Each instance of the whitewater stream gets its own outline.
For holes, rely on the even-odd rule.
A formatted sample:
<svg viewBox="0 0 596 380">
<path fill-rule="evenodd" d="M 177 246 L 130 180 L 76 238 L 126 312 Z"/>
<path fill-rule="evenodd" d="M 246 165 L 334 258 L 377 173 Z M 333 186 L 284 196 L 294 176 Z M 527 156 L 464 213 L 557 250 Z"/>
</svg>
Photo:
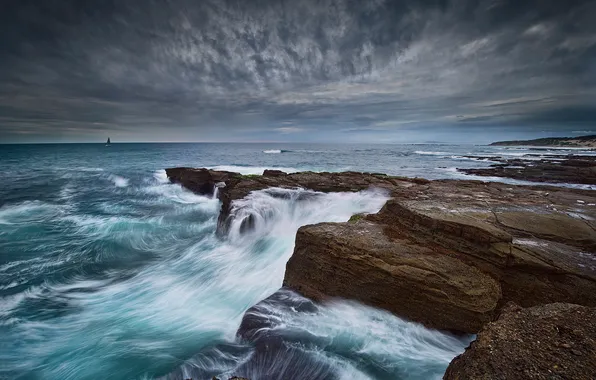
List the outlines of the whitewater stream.
<svg viewBox="0 0 596 380">
<path fill-rule="evenodd" d="M 286 263 L 292 254 L 296 232 L 300 226 L 320 222 L 344 222 L 356 213 L 374 213 L 387 201 L 387 194 L 373 189 L 364 192 L 323 194 L 300 189 L 270 189 L 258 191 L 234 203 L 235 220 L 227 237 L 219 238 L 215 232 L 220 203 L 216 198 L 196 195 L 166 180 L 164 166 L 218 166 L 247 173 L 259 173 L 266 167 L 321 170 L 321 159 L 307 160 L 316 153 L 265 153 L 263 148 L 232 146 L 215 154 L 212 147 L 193 157 L 196 147 L 169 145 L 120 147 L 115 144 L 107 150 L 102 146 L 12 148 L 11 152 L 2 151 L 0 169 L 4 183 L 0 191 L 0 379 L 208 379 L 236 375 L 258 380 L 289 378 L 330 379 L 439 379 L 452 358 L 463 351 L 473 337 L 452 335 L 429 329 L 345 299 L 318 306 L 290 291 L 281 289 Z M 430 174 L 438 173 L 435 155 L 397 152 L 389 155 L 386 147 L 376 153 L 367 151 L 366 158 L 375 153 L 377 166 L 370 165 L 370 170 L 390 172 L 396 156 L 426 164 Z M 357 168 L 358 152 L 352 150 L 354 161 L 345 160 L 349 152 L 327 165 L 332 170 Z M 240 233 L 240 222 L 246 215 L 254 215 L 255 230 Z M 232 158 L 244 154 L 241 149 L 252 149 L 244 167 Z M 242 324 L 246 311 L 253 307 Z"/>
</svg>

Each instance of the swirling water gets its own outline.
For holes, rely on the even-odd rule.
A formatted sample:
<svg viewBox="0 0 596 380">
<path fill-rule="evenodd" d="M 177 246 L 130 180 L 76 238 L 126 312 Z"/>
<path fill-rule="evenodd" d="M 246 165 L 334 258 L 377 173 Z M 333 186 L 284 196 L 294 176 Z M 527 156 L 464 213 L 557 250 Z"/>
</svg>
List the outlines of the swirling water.
<svg viewBox="0 0 596 380">
<path fill-rule="evenodd" d="M 486 164 L 460 158 L 467 153 L 488 154 L 503 153 L 495 148 L 466 146 L 342 146 L 258 144 L 112 144 L 57 145 L 0 145 L 0 172 L 3 184 L 0 188 L 0 379 L 91 379 L 206 378 L 236 374 L 250 376 L 253 380 L 285 378 L 333 379 L 417 379 L 440 378 L 450 360 L 464 349 L 470 339 L 427 329 L 378 310 L 345 300 L 317 306 L 284 289 L 249 314 L 260 327 L 241 337 L 235 336 L 246 311 L 281 288 L 286 263 L 292 252 L 296 230 L 302 225 L 324 221 L 346 221 L 353 213 L 378 211 L 388 197 L 375 189 L 353 194 L 321 194 L 303 190 L 270 189 L 256 192 L 235 204 L 235 212 L 256 214 L 256 230 L 241 234 L 236 223 L 225 240 L 214 235 L 220 203 L 217 199 L 195 195 L 167 181 L 163 168 L 175 166 L 205 166 L 256 174 L 269 167 L 288 171 L 309 170 L 356 170 L 435 178 L 460 176 L 448 167 Z M 275 358 L 262 354 L 263 333 L 277 346 Z"/>
</svg>

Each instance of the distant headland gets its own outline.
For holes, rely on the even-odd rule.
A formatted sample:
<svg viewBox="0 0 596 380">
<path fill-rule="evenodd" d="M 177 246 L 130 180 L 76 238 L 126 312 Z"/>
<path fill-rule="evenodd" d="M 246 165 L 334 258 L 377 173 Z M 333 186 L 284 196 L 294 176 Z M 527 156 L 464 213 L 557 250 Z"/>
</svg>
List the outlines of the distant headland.
<svg viewBox="0 0 596 380">
<path fill-rule="evenodd" d="M 530 140 L 522 140 L 500 141 L 489 144 L 492 146 L 536 146 L 573 147 L 596 148 L 596 135 L 585 135 L 587 136 L 569 137 L 564 137 L 542 138 Z"/>
</svg>

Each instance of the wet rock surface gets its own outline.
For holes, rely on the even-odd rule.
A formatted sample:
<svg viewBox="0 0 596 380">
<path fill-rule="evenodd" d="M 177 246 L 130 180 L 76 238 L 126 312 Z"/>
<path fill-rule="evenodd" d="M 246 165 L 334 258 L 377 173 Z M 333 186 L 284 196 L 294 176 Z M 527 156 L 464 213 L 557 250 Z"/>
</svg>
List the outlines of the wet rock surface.
<svg viewBox="0 0 596 380">
<path fill-rule="evenodd" d="M 222 206 L 218 222 L 218 232 L 223 235 L 227 232 L 230 221 L 231 204 L 233 200 L 244 198 L 252 191 L 278 187 L 283 188 L 303 188 L 323 192 L 352 192 L 364 190 L 370 187 L 391 188 L 395 186 L 395 179 L 384 175 L 366 174 L 354 172 L 330 173 L 324 173 L 304 172 L 288 174 L 275 170 L 266 170 L 263 175 L 242 175 L 238 173 L 189 168 L 168 168 L 166 173 L 171 182 L 180 184 L 193 192 L 204 195 L 213 195 L 216 183 L 223 182 L 226 186 L 219 186 L 218 197 L 222 202 Z"/>
<path fill-rule="evenodd" d="M 219 189 L 218 196 L 222 201 L 219 232 L 224 233 L 231 218 L 230 212 L 232 201 L 245 197 L 252 191 L 273 187 L 292 188 L 300 187 L 322 192 L 339 191 L 358 191 L 373 187 L 385 189 L 392 197 L 379 213 L 360 217 L 344 223 L 325 223 L 301 227 L 297 234 L 295 251 L 287 266 L 284 284 L 310 298 L 320 300 L 330 297 L 352 298 L 366 304 L 386 309 L 397 315 L 437 328 L 465 332 L 477 332 L 498 314 L 503 305 L 510 301 L 526 307 L 559 301 L 596 307 L 596 193 L 586 190 L 541 186 L 514 186 L 506 184 L 448 180 L 431 181 L 362 173 L 269 173 L 263 176 L 245 176 L 235 173 L 209 171 L 189 169 L 167 169 L 170 179 L 192 189 L 202 189 L 201 181 L 212 183 L 223 180 L 226 186 Z"/>
<path fill-rule="evenodd" d="M 466 156 L 464 157 L 482 160 L 496 161 L 496 163 L 487 168 L 458 169 L 458 171 L 468 174 L 480 176 L 491 176 L 502 177 L 535 182 L 561 183 L 582 184 L 592 185 L 596 184 L 596 156 L 581 156 L 573 155 L 565 156 L 545 155 L 547 156 L 527 154 L 525 159 L 517 158 L 513 159 L 498 157 L 486 157 Z"/>
<path fill-rule="evenodd" d="M 279 327 L 284 314 L 296 315 L 297 313 L 312 314 L 317 312 L 318 308 L 316 304 L 311 301 L 298 296 L 287 289 L 280 290 L 251 308 L 245 314 L 237 333 L 241 341 L 246 342 L 254 348 L 249 361 L 239 369 L 250 377 L 252 373 L 265 380 L 286 379 L 339 380 L 337 373 L 337 368 L 327 361 L 318 359 L 308 348 L 308 338 L 296 331 L 292 332 Z M 267 368 L 267 375 L 263 375 L 262 368 Z M 312 335 L 307 337 L 313 339 Z"/>
<path fill-rule="evenodd" d="M 464 353 L 453 360 L 447 369 L 444 379 L 450 380 L 487 379 L 593 379 L 596 375 L 596 309 L 572 304 L 556 303 L 524 309 L 514 304 L 507 304 L 497 321 L 490 323 L 478 334 L 477 338 Z"/>
</svg>

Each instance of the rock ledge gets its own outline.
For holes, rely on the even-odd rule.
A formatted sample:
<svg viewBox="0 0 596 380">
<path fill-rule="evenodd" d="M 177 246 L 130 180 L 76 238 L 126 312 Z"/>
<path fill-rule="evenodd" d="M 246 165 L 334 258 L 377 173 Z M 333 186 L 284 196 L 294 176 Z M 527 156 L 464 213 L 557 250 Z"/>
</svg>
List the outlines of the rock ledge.
<svg viewBox="0 0 596 380">
<path fill-rule="evenodd" d="M 596 309 L 570 304 L 556 303 L 524 309 L 513 304 L 508 304 L 497 321 L 489 324 L 479 333 L 477 338 L 464 353 L 453 360 L 446 371 L 444 379 L 448 380 L 501 379 L 593 379 L 596 375 Z"/>
<path fill-rule="evenodd" d="M 373 187 L 385 189 L 391 197 L 379 213 L 360 217 L 344 223 L 325 223 L 301 227 L 297 234 L 294 254 L 287 264 L 284 284 L 307 297 L 319 300 L 329 297 L 351 298 L 381 308 L 433 328 L 475 333 L 495 317 L 507 302 L 512 301 L 524 307 L 560 302 L 596 307 L 596 191 L 540 186 L 515 186 L 499 183 L 445 180 L 431 181 L 357 172 L 329 173 L 306 172 L 289 174 L 278 171 L 267 171 L 261 176 L 187 168 L 166 169 L 169 179 L 198 193 L 212 195 L 216 186 L 222 205 L 218 231 L 224 235 L 234 215 L 230 214 L 234 200 L 243 198 L 252 191 L 273 187 L 309 189 L 322 192 L 359 191 Z"/>
</svg>

